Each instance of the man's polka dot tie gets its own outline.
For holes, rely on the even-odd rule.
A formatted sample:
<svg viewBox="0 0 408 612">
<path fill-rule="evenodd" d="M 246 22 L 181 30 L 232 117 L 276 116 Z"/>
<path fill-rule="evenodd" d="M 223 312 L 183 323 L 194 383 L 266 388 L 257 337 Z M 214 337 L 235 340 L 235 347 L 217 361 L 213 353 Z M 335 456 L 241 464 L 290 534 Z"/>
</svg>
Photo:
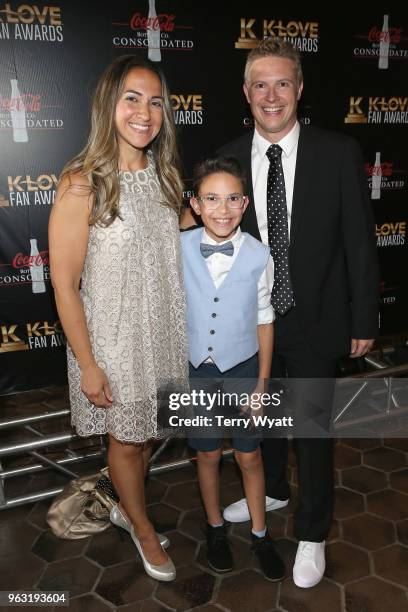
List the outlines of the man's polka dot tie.
<svg viewBox="0 0 408 612">
<path fill-rule="evenodd" d="M 284 177 L 281 160 L 282 150 L 279 145 L 273 144 L 267 150 L 266 155 L 270 162 L 267 183 L 267 207 L 268 237 L 271 253 L 274 263 L 274 284 L 271 297 L 271 303 L 275 310 L 282 315 L 293 307 L 293 294 L 289 272 L 288 251 L 289 247 L 288 220 Z"/>
</svg>

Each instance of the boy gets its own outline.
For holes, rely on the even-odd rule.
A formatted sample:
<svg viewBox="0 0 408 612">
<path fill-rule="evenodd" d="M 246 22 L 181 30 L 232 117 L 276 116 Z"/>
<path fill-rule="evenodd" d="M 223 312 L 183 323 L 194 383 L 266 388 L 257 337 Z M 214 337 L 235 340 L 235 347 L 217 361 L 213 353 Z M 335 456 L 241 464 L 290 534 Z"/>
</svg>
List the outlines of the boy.
<svg viewBox="0 0 408 612">
<path fill-rule="evenodd" d="M 196 168 L 193 187 L 195 195 L 190 202 L 195 213 L 201 217 L 204 227 L 184 232 L 182 236 L 183 265 L 187 299 L 187 321 L 189 344 L 190 376 L 193 388 L 206 385 L 199 379 L 254 379 L 258 382 L 252 391 L 263 392 L 270 374 L 273 339 L 273 324 L 274 314 L 270 301 L 273 279 L 273 264 L 268 247 L 239 230 L 239 225 L 248 203 L 243 172 L 236 158 L 218 157 L 200 163 Z M 234 456 L 241 470 L 252 523 L 252 549 L 266 578 L 273 581 L 283 580 L 285 574 L 284 564 L 276 552 L 265 526 L 264 481 L 259 438 L 253 435 L 245 437 L 242 429 L 233 439 Z M 221 456 L 222 438 L 189 438 L 189 445 L 197 450 L 198 479 L 207 517 L 207 551 L 209 567 L 218 572 L 232 571 L 233 561 L 219 504 L 219 464 Z"/>
</svg>

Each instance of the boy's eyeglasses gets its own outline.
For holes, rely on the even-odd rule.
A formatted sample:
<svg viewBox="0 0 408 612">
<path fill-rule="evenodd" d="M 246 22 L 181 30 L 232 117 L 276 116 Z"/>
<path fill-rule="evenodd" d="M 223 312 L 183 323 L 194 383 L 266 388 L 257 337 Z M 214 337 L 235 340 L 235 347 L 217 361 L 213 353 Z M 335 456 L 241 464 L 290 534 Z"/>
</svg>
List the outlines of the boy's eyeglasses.
<svg viewBox="0 0 408 612">
<path fill-rule="evenodd" d="M 204 196 L 199 196 L 195 199 L 205 206 L 208 210 L 216 209 L 221 203 L 225 202 L 228 207 L 232 209 L 239 209 L 243 207 L 246 197 L 246 196 L 238 194 L 229 195 L 225 197 L 216 196 L 216 195 L 209 194 Z"/>
</svg>

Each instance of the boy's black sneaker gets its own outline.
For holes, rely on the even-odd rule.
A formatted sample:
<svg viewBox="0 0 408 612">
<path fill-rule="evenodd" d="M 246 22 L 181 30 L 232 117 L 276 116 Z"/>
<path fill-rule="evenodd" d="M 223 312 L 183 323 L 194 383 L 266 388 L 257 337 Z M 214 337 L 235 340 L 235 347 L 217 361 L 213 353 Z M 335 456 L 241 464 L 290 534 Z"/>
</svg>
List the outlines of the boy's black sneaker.
<svg viewBox="0 0 408 612">
<path fill-rule="evenodd" d="M 233 570 L 233 560 L 229 544 L 225 525 L 214 527 L 208 524 L 207 525 L 207 559 L 209 567 L 215 571 L 221 573 L 227 572 Z"/>
<path fill-rule="evenodd" d="M 276 582 L 284 579 L 286 575 L 285 565 L 281 558 L 277 552 L 273 543 L 268 533 L 263 537 L 258 537 L 252 534 L 252 542 L 251 549 L 258 559 L 261 570 L 266 579 Z"/>
</svg>

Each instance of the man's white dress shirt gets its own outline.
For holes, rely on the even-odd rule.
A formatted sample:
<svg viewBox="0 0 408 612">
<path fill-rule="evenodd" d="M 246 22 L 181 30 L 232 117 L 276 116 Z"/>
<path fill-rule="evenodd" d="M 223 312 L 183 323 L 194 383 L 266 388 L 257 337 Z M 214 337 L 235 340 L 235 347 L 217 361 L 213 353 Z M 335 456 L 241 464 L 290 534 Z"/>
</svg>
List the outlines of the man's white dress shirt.
<svg viewBox="0 0 408 612">
<path fill-rule="evenodd" d="M 267 202 L 266 200 L 267 186 L 267 182 L 269 167 L 269 160 L 266 155 L 266 152 L 272 143 L 259 134 L 255 129 L 252 146 L 251 161 L 255 211 L 262 242 L 268 246 Z M 288 213 L 288 231 L 290 240 L 291 217 L 296 163 L 300 127 L 297 121 L 291 131 L 277 143 L 282 149 L 282 166 L 284 175 L 286 196 L 286 201 Z"/>
</svg>

